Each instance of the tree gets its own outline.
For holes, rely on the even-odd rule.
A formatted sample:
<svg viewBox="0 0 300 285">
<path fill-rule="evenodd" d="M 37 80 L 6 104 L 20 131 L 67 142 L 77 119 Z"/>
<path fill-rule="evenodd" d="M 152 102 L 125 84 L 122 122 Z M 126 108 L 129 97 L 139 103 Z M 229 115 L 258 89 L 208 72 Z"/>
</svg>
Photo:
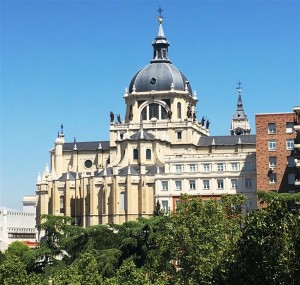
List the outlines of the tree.
<svg viewBox="0 0 300 285">
<path fill-rule="evenodd" d="M 288 211 L 287 205 L 278 199 L 274 198 L 269 203 L 267 208 L 252 212 L 246 217 L 241 237 L 237 244 L 236 249 L 233 253 L 236 258 L 228 268 L 228 275 L 225 284 L 262 284 L 269 285 L 273 284 L 290 285 L 298 284 L 300 279 L 300 254 L 299 250 L 300 219 L 299 213 L 295 215 Z"/>
<path fill-rule="evenodd" d="M 28 281 L 28 277 L 25 268 L 24 264 L 20 261 L 19 257 L 13 254 L 9 255 L 7 255 L 5 260 L 0 266 L 0 284 L 7 285 L 22 285 L 29 284 Z"/>
<path fill-rule="evenodd" d="M 233 246 L 232 245 L 236 240 L 231 229 L 231 225 L 238 229 L 237 220 L 229 218 L 224 209 L 222 203 L 212 200 L 204 201 L 198 198 L 193 198 L 183 195 L 180 200 L 181 200 L 176 212 L 170 214 L 169 219 L 166 224 L 166 230 L 161 234 L 160 238 L 161 250 L 165 252 L 168 256 L 168 261 L 172 263 L 176 269 L 176 273 L 170 271 L 170 275 L 175 275 L 172 284 L 214 284 L 215 280 L 215 273 L 220 267 L 225 257 Z"/>
</svg>

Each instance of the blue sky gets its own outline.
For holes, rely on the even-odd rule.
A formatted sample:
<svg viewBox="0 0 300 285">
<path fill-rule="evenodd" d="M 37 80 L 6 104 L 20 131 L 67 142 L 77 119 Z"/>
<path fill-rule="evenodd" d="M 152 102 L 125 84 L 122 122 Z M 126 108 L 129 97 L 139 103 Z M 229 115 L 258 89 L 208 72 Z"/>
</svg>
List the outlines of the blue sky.
<svg viewBox="0 0 300 285">
<path fill-rule="evenodd" d="M 23 195 L 34 194 L 38 172 L 42 172 L 49 161 L 49 151 L 63 122 L 66 141 L 73 141 L 74 136 L 78 141 L 109 140 L 109 111 L 125 116 L 125 106 L 123 98 L 124 90 L 137 70 L 149 63 L 152 56 L 152 42 L 158 31 L 158 26 L 155 16 L 160 5 L 163 9 L 165 18 L 163 26 L 166 37 L 170 43 L 169 56 L 173 64 L 185 74 L 198 96 L 197 117 L 207 116 L 211 122 L 211 135 L 228 135 L 232 116 L 236 108 L 237 98 L 236 87 L 239 80 L 243 83 L 242 100 L 253 130 L 255 134 L 255 113 L 291 112 L 293 107 L 300 104 L 300 6 L 299 1 L 242 1 L 173 1 L 58 1 L 50 1 L 7 1 L 1 0 L 1 8 L 1 75 L 1 132 L 0 143 L 1 157 L 0 182 L 1 188 L 0 205 L 21 210 Z"/>
</svg>

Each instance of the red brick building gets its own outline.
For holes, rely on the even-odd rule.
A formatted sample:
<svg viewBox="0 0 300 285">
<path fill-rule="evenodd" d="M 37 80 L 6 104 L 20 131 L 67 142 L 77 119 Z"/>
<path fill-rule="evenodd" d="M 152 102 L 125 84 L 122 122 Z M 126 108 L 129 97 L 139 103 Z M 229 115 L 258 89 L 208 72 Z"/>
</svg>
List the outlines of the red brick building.
<svg viewBox="0 0 300 285">
<path fill-rule="evenodd" d="M 256 122 L 256 159 L 257 181 L 257 190 L 283 192 L 287 192 L 294 193 L 296 190 L 295 180 L 296 182 L 296 169 L 294 143 L 295 139 L 294 126 L 294 119 L 295 115 L 292 111 L 291 113 L 279 113 L 257 114 L 255 118 Z"/>
</svg>

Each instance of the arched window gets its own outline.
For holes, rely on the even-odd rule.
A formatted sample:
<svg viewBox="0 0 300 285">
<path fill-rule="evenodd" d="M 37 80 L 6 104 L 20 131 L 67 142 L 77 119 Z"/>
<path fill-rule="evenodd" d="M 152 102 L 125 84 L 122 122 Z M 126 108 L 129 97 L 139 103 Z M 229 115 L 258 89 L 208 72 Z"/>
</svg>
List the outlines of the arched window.
<svg viewBox="0 0 300 285">
<path fill-rule="evenodd" d="M 181 116 L 181 104 L 179 101 L 177 104 L 177 118 L 179 118 L 180 120 Z"/>
<path fill-rule="evenodd" d="M 138 160 L 138 149 L 133 149 L 133 158 L 134 160 Z"/>
<path fill-rule="evenodd" d="M 150 160 L 151 158 L 151 149 L 146 149 L 146 159 Z"/>
<path fill-rule="evenodd" d="M 60 198 L 60 213 L 64 213 L 65 211 L 65 200 L 63 195 L 61 195 Z"/>
<path fill-rule="evenodd" d="M 152 103 L 144 107 L 141 113 L 141 119 L 144 120 L 151 120 L 152 118 L 163 119 L 168 119 L 167 113 L 166 109 L 162 106 L 156 103 Z"/>
</svg>

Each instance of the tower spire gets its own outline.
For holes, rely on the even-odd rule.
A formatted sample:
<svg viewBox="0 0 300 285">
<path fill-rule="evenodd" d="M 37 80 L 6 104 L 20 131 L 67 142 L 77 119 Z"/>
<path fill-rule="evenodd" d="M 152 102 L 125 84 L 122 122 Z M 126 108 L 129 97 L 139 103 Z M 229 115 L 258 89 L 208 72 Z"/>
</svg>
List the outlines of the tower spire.
<svg viewBox="0 0 300 285">
<path fill-rule="evenodd" d="M 162 26 L 162 24 L 164 17 L 163 18 L 162 13 L 164 10 L 159 7 L 160 8 L 156 11 L 160 14 L 159 15 L 155 17 L 157 18 L 159 25 L 158 33 L 152 45 L 154 49 L 153 60 L 152 58 L 151 63 L 158 62 L 166 62 L 171 63 L 169 59 L 168 58 L 168 49 L 169 43 L 166 39 Z"/>
<path fill-rule="evenodd" d="M 245 135 L 250 134 L 251 129 L 250 126 L 247 116 L 244 111 L 243 107 L 242 96 L 242 91 L 241 84 L 242 84 L 239 80 L 238 84 L 238 87 L 236 88 L 238 95 L 237 107 L 232 119 L 230 131 L 231 135 Z"/>
</svg>

